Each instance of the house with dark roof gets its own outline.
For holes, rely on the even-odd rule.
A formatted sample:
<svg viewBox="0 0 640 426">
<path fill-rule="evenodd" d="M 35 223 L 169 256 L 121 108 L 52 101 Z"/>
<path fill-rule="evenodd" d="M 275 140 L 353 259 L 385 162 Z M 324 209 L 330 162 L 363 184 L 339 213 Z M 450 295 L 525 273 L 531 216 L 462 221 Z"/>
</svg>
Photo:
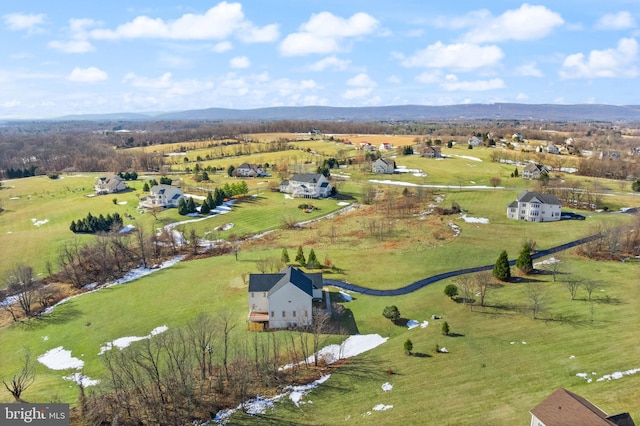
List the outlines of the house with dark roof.
<svg viewBox="0 0 640 426">
<path fill-rule="evenodd" d="M 530 192 L 525 190 L 517 196 L 516 200 L 508 205 L 507 210 L 507 218 L 532 222 L 538 222 L 559 221 L 561 217 L 561 202 L 554 196 L 550 194 L 543 194 L 535 192 Z"/>
<path fill-rule="evenodd" d="M 425 158 L 442 158 L 441 149 L 441 147 L 432 145 L 431 146 L 427 145 L 423 150 L 421 156 Z"/>
<path fill-rule="evenodd" d="M 332 187 L 325 177 L 324 175 L 315 173 L 306 173 L 304 174 L 295 174 L 290 179 L 282 181 L 280 185 L 280 192 L 291 194 L 293 197 L 308 198 L 325 198 L 331 195 Z"/>
<path fill-rule="evenodd" d="M 560 388 L 554 392 L 530 411 L 531 417 L 531 426 L 573 426 L 577 425 L 584 426 L 636 426 L 628 412 L 609 416 L 602 410 L 584 398 L 567 390 Z"/>
<path fill-rule="evenodd" d="M 543 165 L 535 163 L 531 163 L 524 167 L 521 175 L 523 179 L 539 179 L 543 176 L 548 176 L 549 171 L 547 167 Z"/>
<path fill-rule="evenodd" d="M 110 173 L 98 178 L 94 186 L 94 190 L 97 195 L 101 195 L 120 192 L 128 189 L 128 186 L 120 176 L 115 174 Z"/>
<path fill-rule="evenodd" d="M 239 165 L 234 171 L 235 175 L 238 177 L 259 177 L 267 175 L 260 166 L 256 164 L 250 164 L 245 162 Z"/>
<path fill-rule="evenodd" d="M 182 189 L 171 185 L 162 184 L 158 185 L 155 185 L 150 188 L 150 195 L 141 200 L 140 207 L 149 208 L 161 207 L 163 208 L 178 207 L 179 200 L 184 197 Z"/>
<path fill-rule="evenodd" d="M 264 274 L 250 274 L 248 289 L 249 312 L 248 321 L 264 328 L 274 329 L 283 328 L 312 325 L 312 302 L 314 298 L 322 298 L 322 273 L 308 274 L 294 267 L 288 267 L 278 273 Z"/>
</svg>

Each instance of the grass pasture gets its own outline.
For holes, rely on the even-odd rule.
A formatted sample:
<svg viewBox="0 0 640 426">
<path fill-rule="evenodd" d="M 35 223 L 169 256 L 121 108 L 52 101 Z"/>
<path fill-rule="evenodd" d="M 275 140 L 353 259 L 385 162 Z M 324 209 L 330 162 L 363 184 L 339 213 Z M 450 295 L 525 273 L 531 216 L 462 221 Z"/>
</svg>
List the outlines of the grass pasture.
<svg viewBox="0 0 640 426">
<path fill-rule="evenodd" d="M 453 280 L 440 281 L 407 296 L 379 297 L 353 294 L 354 300 L 343 304 L 353 315 L 359 334 L 378 333 L 390 341 L 333 371 L 331 379 L 304 398 L 307 403 L 298 407 L 285 398 L 262 417 L 235 414 L 232 424 L 300 424 L 319 425 L 341 423 L 491 425 L 527 424 L 530 409 L 560 386 L 585 397 L 609 413 L 629 411 L 634 418 L 640 418 L 640 373 L 610 381 L 597 379 L 613 372 L 640 368 L 637 329 L 640 322 L 640 262 L 599 262 L 581 259 L 570 250 L 557 255 L 561 262 L 558 282 L 553 282 L 547 266 L 539 266 L 542 272 L 491 288 L 484 307 L 470 308 L 443 295 L 443 288 Z M 325 276 L 379 289 L 393 289 L 441 272 L 493 263 L 503 248 L 515 259 L 524 240 L 535 239 L 538 249 L 546 249 L 587 235 L 599 224 L 620 224 L 632 219 L 627 214 L 578 211 L 588 220 L 547 223 L 523 223 L 506 219 L 506 205 L 531 182 L 508 177 L 514 167 L 490 162 L 490 149 L 442 148 L 451 158 L 440 160 L 397 156 L 397 164 L 425 170 L 427 177 L 408 175 L 381 176 L 353 168 L 339 170 L 352 176 L 340 186 L 349 202 L 357 201 L 371 179 L 387 179 L 423 185 L 450 185 L 448 189 L 428 189 L 430 204 L 438 197 L 446 208 L 456 201 L 469 217 L 488 219 L 488 224 L 465 222 L 461 215 L 439 216 L 416 214 L 399 217 L 387 214 L 385 197 L 402 197 L 402 186 L 377 185 L 380 199 L 375 206 L 364 205 L 330 219 L 313 222 L 302 229 L 283 230 L 243 243 L 237 259 L 232 255 L 183 262 L 133 282 L 84 295 L 57 307 L 53 314 L 0 329 L 0 378 L 17 370 L 25 346 L 36 356 L 60 345 L 85 362 L 83 372 L 91 378 L 104 379 L 106 373 L 98 352 L 105 343 L 124 336 L 145 336 L 158 325 L 176 329 L 203 313 L 231 312 L 236 323 L 234 339 L 249 339 L 254 336 L 245 329 L 247 292 L 242 276 L 258 272 L 258 260 L 279 257 L 284 246 L 292 259 L 298 246 L 303 246 L 306 256 L 312 247 L 321 263 L 327 255 L 338 270 Z M 73 236 L 68 229 L 69 222 L 91 213 L 131 213 L 136 225 L 155 227 L 184 219 L 174 210 L 162 212 L 157 220 L 135 212 L 143 181 L 131 191 L 113 196 L 87 198 L 96 176 L 85 175 L 53 181 L 45 177 L 11 180 L 0 193 L 5 211 L 0 216 L 0 244 L 12 250 L 0 260 L 0 273 L 12 266 L 16 259 L 34 259 L 38 271 L 43 272 L 47 259 L 55 263 L 55 248 Z M 248 180 L 251 195 L 237 204 L 232 213 L 185 225 L 206 238 L 231 238 L 280 228 L 288 215 L 295 221 L 318 218 L 342 208 L 338 200 L 292 200 L 268 190 L 265 180 Z M 77 387 L 61 377 L 70 373 L 50 370 L 38 363 L 36 383 L 23 395 L 26 400 L 76 402 Z M 637 196 L 616 193 L 621 187 L 611 180 L 598 183 L 611 194 L 604 197 L 611 210 L 637 204 Z M 381 314 L 386 305 L 397 305 L 404 319 L 429 320 L 429 327 L 409 330 L 384 319 Z M 540 284 L 546 297 L 545 308 L 535 321 L 528 310 L 527 281 Z M 573 302 L 561 281 L 568 278 L 599 281 L 591 302 L 582 288 Z M 394 221 L 393 232 L 381 237 L 369 233 L 370 221 Z M 502 177 L 501 189 L 467 190 L 466 185 L 486 185 L 492 176 Z M 308 201 L 321 209 L 305 214 L 296 206 Z M 411 338 L 416 356 L 405 356 L 402 343 Z M 440 326 L 446 319 L 454 336 L 442 336 Z M 259 162 L 254 156 L 217 161 Z M 232 178 L 216 174 L 212 185 L 222 184 Z M 377 403 L 394 406 L 386 411 L 373 411 Z M 229 222 L 235 226 L 225 232 L 213 229 Z M 435 353 L 435 345 L 448 348 L 448 353 Z M 387 381 L 394 387 L 386 393 L 380 387 Z M 590 384 L 577 374 L 586 373 L 594 379 Z M 299 144 L 323 144 L 328 148 L 336 144 L 312 141 Z M 35 227 L 31 218 L 49 221 Z M 9 393 L 2 392 L 0 401 L 10 401 Z M 327 342 L 338 342 L 342 337 L 332 336 Z M 113 197 L 128 204 L 112 204 Z M 185 177 L 186 185 L 197 185 Z M 444 319 L 431 320 L 433 314 Z"/>
</svg>

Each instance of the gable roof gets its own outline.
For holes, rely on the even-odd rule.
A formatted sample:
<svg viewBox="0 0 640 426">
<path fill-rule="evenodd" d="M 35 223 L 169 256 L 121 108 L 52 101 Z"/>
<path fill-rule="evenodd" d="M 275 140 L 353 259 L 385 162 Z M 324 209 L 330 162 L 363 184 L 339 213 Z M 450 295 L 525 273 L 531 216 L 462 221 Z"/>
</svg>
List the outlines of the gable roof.
<svg viewBox="0 0 640 426">
<path fill-rule="evenodd" d="M 550 426 L 571 426 L 575 425 L 588 426 L 601 426 L 623 425 L 614 421 L 619 416 L 623 416 L 620 420 L 629 420 L 633 423 L 630 417 L 622 415 L 610 416 L 586 399 L 562 388 L 559 388 L 529 412 L 543 423 Z"/>
<path fill-rule="evenodd" d="M 517 196 L 517 202 L 523 202 L 528 203 L 536 199 L 540 201 L 545 204 L 563 205 L 554 195 L 548 194 L 544 194 L 535 192 L 524 191 Z"/>
<path fill-rule="evenodd" d="M 319 182 L 317 181 L 324 176 L 322 174 L 314 173 L 306 173 L 302 174 L 295 174 L 288 180 L 291 181 L 313 183 Z"/>
<path fill-rule="evenodd" d="M 279 273 L 271 274 L 250 274 L 248 292 L 267 292 L 271 294 L 278 290 L 287 284 L 291 283 L 310 296 L 313 295 L 314 280 L 299 269 L 292 267 L 288 267 Z"/>
</svg>

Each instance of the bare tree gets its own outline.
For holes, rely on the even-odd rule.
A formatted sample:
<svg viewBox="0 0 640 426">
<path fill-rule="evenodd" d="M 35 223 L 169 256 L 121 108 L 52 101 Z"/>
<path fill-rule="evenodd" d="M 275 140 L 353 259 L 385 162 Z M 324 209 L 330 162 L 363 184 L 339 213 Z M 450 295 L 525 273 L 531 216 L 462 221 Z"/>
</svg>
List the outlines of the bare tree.
<svg viewBox="0 0 640 426">
<path fill-rule="evenodd" d="M 229 380 L 228 359 L 229 350 L 230 344 L 230 335 L 232 331 L 237 325 L 237 324 L 233 322 L 233 318 L 231 312 L 223 311 L 218 316 L 219 329 L 222 334 L 223 338 L 223 365 L 226 378 Z"/>
<path fill-rule="evenodd" d="M 563 281 L 563 285 L 570 293 L 570 300 L 574 300 L 578 289 L 581 287 L 581 283 L 577 278 L 569 277 L 567 280 Z"/>
<path fill-rule="evenodd" d="M 532 283 L 527 285 L 525 289 L 529 304 L 528 303 L 528 308 L 531 310 L 533 319 L 537 319 L 538 314 L 545 309 L 546 305 L 547 297 L 542 286 L 536 283 Z"/>
<path fill-rule="evenodd" d="M 17 302 L 24 315 L 28 317 L 32 316 L 33 312 L 32 313 L 33 306 L 37 298 L 37 292 L 39 285 L 35 278 L 33 269 L 27 265 L 21 264 L 15 266 L 7 275 L 5 279 L 5 283 L 10 292 L 15 293 L 17 298 Z"/>
<path fill-rule="evenodd" d="M 491 177 L 489 181 L 491 186 L 495 189 L 495 188 L 501 184 L 501 179 L 498 177 Z"/>
<path fill-rule="evenodd" d="M 581 284 L 583 288 L 587 291 L 588 296 L 588 300 L 591 301 L 592 295 L 592 293 L 599 284 L 598 281 L 592 280 L 583 280 Z"/>
<path fill-rule="evenodd" d="M 550 269 L 552 276 L 553 282 L 556 282 L 557 277 L 560 273 L 561 271 L 560 260 L 556 258 L 551 264 L 551 269 Z"/>
<path fill-rule="evenodd" d="M 325 334 L 328 323 L 330 319 L 330 315 L 323 310 L 318 308 L 313 308 L 312 313 L 312 318 L 311 331 L 313 335 L 313 341 L 314 363 L 317 368 L 318 364 L 318 352 L 320 348 L 322 341 L 323 334 Z"/>
<path fill-rule="evenodd" d="M 21 398 L 22 393 L 28 389 L 35 381 L 35 362 L 31 357 L 30 350 L 25 350 L 23 363 L 19 373 L 13 375 L 13 377 L 8 381 L 3 379 L 3 383 L 8 392 L 11 394 L 16 402 L 24 402 Z"/>
<path fill-rule="evenodd" d="M 212 358 L 214 350 L 216 327 L 211 317 L 205 314 L 200 314 L 195 320 L 187 325 L 188 338 L 196 358 L 199 368 L 202 380 L 212 373 Z"/>
<path fill-rule="evenodd" d="M 491 273 L 487 271 L 483 271 L 475 274 L 473 278 L 474 287 L 478 296 L 480 299 L 480 306 L 484 306 L 485 299 L 488 292 L 492 285 L 493 281 L 493 277 Z"/>
<path fill-rule="evenodd" d="M 464 305 L 468 305 L 472 309 L 474 300 L 473 297 L 473 289 L 475 284 L 474 281 L 474 277 L 467 275 L 462 275 L 454 280 L 459 290 L 460 296 Z"/>
</svg>

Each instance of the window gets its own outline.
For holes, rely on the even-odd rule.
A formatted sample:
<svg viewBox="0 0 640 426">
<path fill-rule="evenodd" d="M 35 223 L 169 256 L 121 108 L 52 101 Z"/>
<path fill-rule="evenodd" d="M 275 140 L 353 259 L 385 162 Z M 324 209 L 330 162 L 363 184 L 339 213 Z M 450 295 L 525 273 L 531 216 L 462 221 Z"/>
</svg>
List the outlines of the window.
<svg viewBox="0 0 640 426">
<path fill-rule="evenodd" d="M 267 297 L 267 293 L 265 292 L 263 292 L 263 297 Z"/>
<path fill-rule="evenodd" d="M 295 319 L 296 315 L 296 311 L 293 311 L 292 314 L 292 315 Z"/>
<path fill-rule="evenodd" d="M 255 296 L 253 291 L 252 293 L 251 291 L 251 297 L 253 298 Z"/>
<path fill-rule="evenodd" d="M 271 311 L 271 317 L 274 317 L 274 311 Z"/>
<path fill-rule="evenodd" d="M 282 316 L 283 318 L 286 317 L 286 312 L 284 311 L 282 311 Z"/>
</svg>

